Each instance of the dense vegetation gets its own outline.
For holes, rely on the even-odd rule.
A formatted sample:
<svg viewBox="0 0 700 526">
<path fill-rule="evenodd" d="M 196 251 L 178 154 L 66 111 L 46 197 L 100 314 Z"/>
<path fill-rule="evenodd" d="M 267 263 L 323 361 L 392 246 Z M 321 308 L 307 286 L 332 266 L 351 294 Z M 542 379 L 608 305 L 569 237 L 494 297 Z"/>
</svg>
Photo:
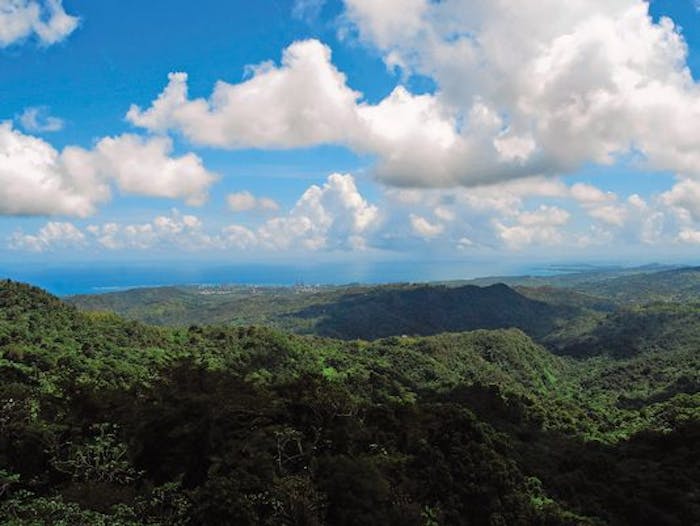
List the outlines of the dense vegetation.
<svg viewBox="0 0 700 526">
<path fill-rule="evenodd" d="M 519 328 L 535 338 L 540 338 L 578 318 L 589 318 L 597 308 L 612 309 L 611 303 L 572 292 L 555 293 L 554 289 L 528 291 L 528 296 L 502 284 L 483 287 L 469 286 L 406 285 L 324 287 L 309 289 L 231 287 L 214 288 L 174 287 L 138 289 L 107 294 L 71 297 L 69 301 L 83 309 L 93 311 L 112 311 L 129 318 L 152 324 L 173 326 L 195 324 L 264 325 L 302 334 L 312 334 L 342 339 L 374 339 L 396 335 L 429 335 L 478 329 Z"/>
<path fill-rule="evenodd" d="M 448 332 L 518 327 L 540 343 L 556 342 L 563 333 L 566 340 L 594 327 L 610 313 L 619 308 L 658 302 L 694 302 L 700 295 L 700 268 L 677 268 L 660 270 L 653 266 L 627 270 L 617 269 L 569 273 L 545 277 L 488 278 L 473 281 L 483 287 L 461 282 L 443 284 L 322 287 L 257 287 L 235 286 L 209 287 L 168 287 L 137 289 L 107 294 L 75 296 L 66 300 L 85 310 L 115 312 L 127 318 L 157 325 L 176 326 L 193 324 L 262 325 L 303 334 L 312 334 L 343 339 L 373 339 L 395 335 L 430 335 Z"/>
<path fill-rule="evenodd" d="M 613 330 L 629 318 L 616 312 L 570 330 L 574 348 L 590 337 L 601 344 L 597 352 L 575 352 L 577 359 L 553 355 L 517 329 L 350 341 L 296 335 L 262 327 L 198 326 L 159 329 L 106 313 L 83 313 L 38 289 L 10 282 L 0 283 L 0 515 L 4 524 L 129 525 L 143 524 L 448 525 L 599 525 L 683 525 L 700 523 L 700 405 L 696 340 L 685 339 L 699 324 L 692 307 L 631 309 L 629 316 L 643 315 L 646 337 L 620 353 L 609 334 L 627 343 L 625 330 Z M 679 311 L 649 326 L 654 309 Z M 686 326 L 686 332 L 669 341 L 663 324 L 675 324 L 668 334 Z"/>
</svg>

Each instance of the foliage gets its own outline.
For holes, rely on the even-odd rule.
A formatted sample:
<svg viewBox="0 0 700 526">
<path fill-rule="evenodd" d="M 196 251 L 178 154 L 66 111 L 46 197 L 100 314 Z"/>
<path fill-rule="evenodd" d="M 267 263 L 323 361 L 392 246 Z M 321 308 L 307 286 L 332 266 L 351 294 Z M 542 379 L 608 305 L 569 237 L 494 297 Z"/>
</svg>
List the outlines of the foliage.
<svg viewBox="0 0 700 526">
<path fill-rule="evenodd" d="M 396 335 L 428 335 L 477 329 L 518 328 L 535 337 L 544 336 L 565 322 L 589 311 L 589 305 L 553 304 L 523 295 L 507 286 L 498 284 L 483 288 L 469 285 L 457 287 L 429 285 L 404 285 L 328 287 L 310 289 L 225 287 L 209 289 L 181 287 L 142 289 L 92 296 L 79 296 L 68 299 L 74 304 L 89 311 L 113 311 L 133 319 L 160 325 L 182 325 L 212 323 L 235 325 L 261 324 L 295 332 L 344 339 L 359 338 L 369 340 Z"/>
<path fill-rule="evenodd" d="M 555 356 L 518 329 L 487 330 L 422 337 L 393 336 L 371 342 L 295 335 L 270 328 L 225 326 L 152 327 L 105 313 L 83 313 L 40 290 L 5 281 L 0 286 L 0 512 L 2 524 L 291 525 L 502 525 L 694 524 L 700 522 L 700 498 L 694 484 L 700 477 L 700 428 L 697 347 L 690 336 L 698 323 L 693 306 L 656 306 L 602 316 L 601 322 L 568 329 L 573 339 L 599 337 L 600 347 L 578 358 Z M 635 315 L 643 316 L 644 337 L 632 347 L 618 347 Z M 403 290 L 386 296 L 399 306 L 406 297 Z M 433 293 L 416 288 L 409 291 L 422 301 Z"/>
</svg>

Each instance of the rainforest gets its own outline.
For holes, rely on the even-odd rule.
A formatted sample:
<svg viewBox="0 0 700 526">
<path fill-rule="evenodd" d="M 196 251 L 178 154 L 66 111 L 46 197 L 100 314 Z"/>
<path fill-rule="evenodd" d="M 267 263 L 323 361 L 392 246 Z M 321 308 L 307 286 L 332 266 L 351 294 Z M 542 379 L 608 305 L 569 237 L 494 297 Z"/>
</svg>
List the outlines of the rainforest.
<svg viewBox="0 0 700 526">
<path fill-rule="evenodd" d="M 198 288 L 140 289 L 112 294 L 59 299 L 35 287 L 7 280 L 0 283 L 0 512 L 4 524 L 205 525 L 369 525 L 687 525 L 700 523 L 700 393 L 700 305 L 691 301 L 700 270 L 687 268 L 625 275 L 572 276 L 564 280 L 533 278 L 480 286 L 462 283 L 286 289 L 217 288 L 216 294 Z"/>
</svg>

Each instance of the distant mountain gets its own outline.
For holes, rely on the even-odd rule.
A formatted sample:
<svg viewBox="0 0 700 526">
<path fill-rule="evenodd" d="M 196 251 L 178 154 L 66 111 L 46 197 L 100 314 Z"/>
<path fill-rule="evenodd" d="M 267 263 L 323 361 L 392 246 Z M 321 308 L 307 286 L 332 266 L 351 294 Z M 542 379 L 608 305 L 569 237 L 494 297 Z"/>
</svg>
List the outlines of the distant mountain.
<svg viewBox="0 0 700 526">
<path fill-rule="evenodd" d="M 560 301 L 550 303 L 524 295 L 503 284 L 484 287 L 468 286 L 454 287 L 431 285 L 392 285 L 369 287 L 331 287 L 309 290 L 250 288 L 236 287 L 211 291 L 194 288 L 173 288 L 139 289 L 100 295 L 71 297 L 68 301 L 84 310 L 107 310 L 148 323 L 164 325 L 183 325 L 209 323 L 219 323 L 237 325 L 264 324 L 304 334 L 313 334 L 343 339 L 374 339 L 396 335 L 426 335 L 482 329 L 517 328 L 536 338 L 542 337 L 566 322 L 586 312 L 592 304 L 606 304 L 603 300 L 595 300 L 579 295 L 575 305 Z M 555 297 L 555 292 L 550 292 L 539 297 Z M 574 292 L 566 295 L 573 304 Z"/>
<path fill-rule="evenodd" d="M 597 296 L 604 297 L 619 303 L 648 303 L 658 301 L 677 302 L 700 301 L 700 267 L 689 267 L 658 272 L 627 275 L 601 280 L 583 282 L 573 286 L 576 290 Z"/>
<path fill-rule="evenodd" d="M 541 287 L 574 288 L 581 284 L 588 284 L 622 277 L 647 275 L 684 268 L 680 265 L 670 265 L 651 264 L 634 267 L 583 265 L 573 265 L 541 268 L 546 274 L 510 276 L 493 276 L 477 278 L 468 280 L 446 281 L 440 283 L 452 286 L 461 286 L 469 284 L 480 286 L 486 286 L 498 283 L 503 283 L 513 287 Z"/>
<path fill-rule="evenodd" d="M 480 278 L 474 280 L 445 283 L 449 286 L 460 286 L 467 284 L 484 286 L 499 282 L 504 283 L 521 291 L 542 289 L 549 289 L 559 297 L 566 290 L 589 296 L 591 300 L 605 301 L 616 304 L 634 303 L 638 304 L 659 301 L 682 302 L 700 300 L 700 267 L 688 267 L 653 265 L 641 266 L 643 267 L 621 268 L 581 269 L 574 272 L 565 272 L 547 276 L 525 276 Z"/>
<path fill-rule="evenodd" d="M 579 314 L 579 309 L 568 306 L 554 306 L 544 302 L 531 299 L 502 284 L 485 287 L 467 286 L 452 288 L 437 286 L 420 286 L 401 288 L 379 287 L 369 291 L 355 293 L 351 292 L 332 302 L 313 305 L 289 315 L 300 318 L 316 320 L 310 331 L 320 335 L 344 339 L 374 339 L 398 334 L 417 335 L 428 335 L 446 332 L 459 332 L 477 329 L 519 328 L 534 337 L 543 336 L 567 320 Z"/>
</svg>

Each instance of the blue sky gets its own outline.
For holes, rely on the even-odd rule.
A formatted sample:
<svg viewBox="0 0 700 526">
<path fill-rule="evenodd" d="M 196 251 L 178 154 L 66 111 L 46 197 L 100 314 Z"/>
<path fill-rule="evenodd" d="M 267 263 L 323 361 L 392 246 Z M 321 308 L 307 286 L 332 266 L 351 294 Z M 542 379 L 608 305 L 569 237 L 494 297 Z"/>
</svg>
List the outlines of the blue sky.
<svg viewBox="0 0 700 526">
<path fill-rule="evenodd" d="M 594 0 L 576 8 L 551 0 L 527 8 L 480 0 L 408 0 L 170 1 L 0 0 L 0 163 L 0 260 L 10 265 L 23 261 L 193 260 L 240 262 L 273 261 L 475 260 L 549 260 L 692 261 L 700 243 L 700 85 L 700 14 L 691 0 Z"/>
</svg>

